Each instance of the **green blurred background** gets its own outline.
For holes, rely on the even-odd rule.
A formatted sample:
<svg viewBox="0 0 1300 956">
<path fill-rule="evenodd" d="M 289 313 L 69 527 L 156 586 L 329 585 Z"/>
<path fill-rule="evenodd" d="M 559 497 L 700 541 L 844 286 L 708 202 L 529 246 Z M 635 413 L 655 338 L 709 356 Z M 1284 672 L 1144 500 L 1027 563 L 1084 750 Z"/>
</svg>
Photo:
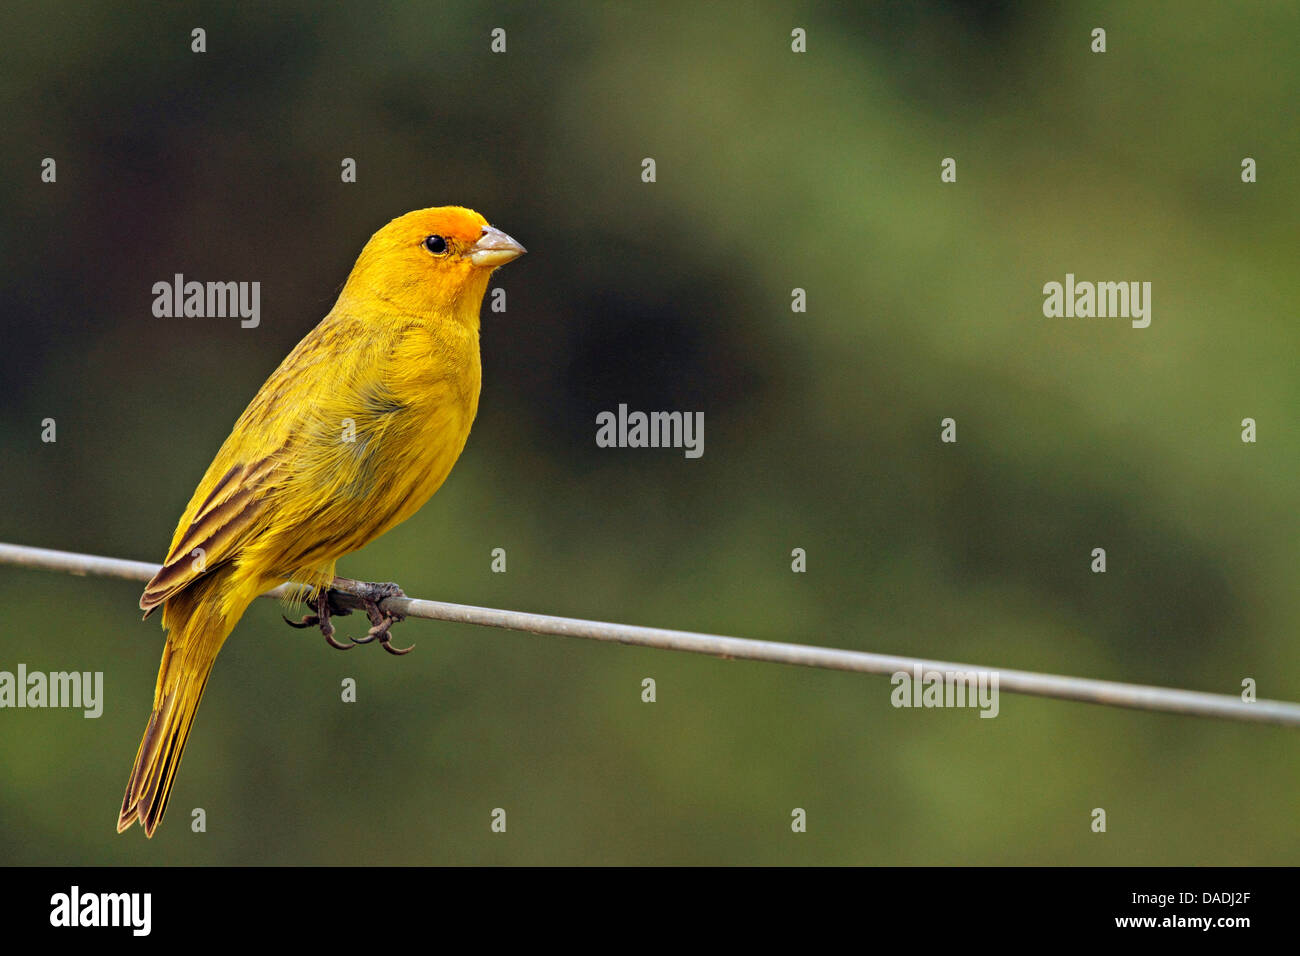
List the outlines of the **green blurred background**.
<svg viewBox="0 0 1300 956">
<path fill-rule="evenodd" d="M 1 137 L 0 540 L 158 562 L 195 484 L 257 386 L 326 311 L 368 235 L 408 209 L 456 202 L 477 208 L 531 251 L 498 275 L 509 312 L 483 315 L 483 401 L 465 455 L 421 514 L 340 565 L 341 574 L 400 582 L 409 594 L 475 604 L 1236 693 L 1250 676 L 1264 697 L 1300 699 L 1297 568 L 1297 175 L 1300 16 L 1294 3 L 728 5 L 462 4 L 6 5 Z M 889 680 L 420 622 L 399 628 L 419 649 L 400 661 L 372 648 L 339 655 L 259 601 L 232 635 L 208 687 L 167 820 L 154 840 L 113 831 L 122 791 L 148 713 L 162 638 L 156 620 L 140 623 L 135 585 L 0 567 L 0 670 L 103 670 L 107 704 L 98 721 L 69 710 L 0 710 L 0 860 L 11 863 L 865 863 L 1296 864 L 1300 738 L 1294 731 L 1003 695 L 1000 716 L 892 709 Z M 619 405 L 705 412 L 705 454 L 596 448 L 594 415 Z M 1070 272 L 1082 279 L 1152 281 L 1153 324 L 1043 318 L 1041 287 Z M 262 282 L 262 321 L 153 318 L 151 286 L 174 275 Z M 959 443 L 940 444 L 939 420 L 957 419 Z M 940 159 L 957 158 L 958 183 L 940 184 Z M 808 833 L 790 833 L 791 808 L 808 810 Z M 1089 52 L 1094 26 L 1108 29 L 1108 53 Z M 1092 548 L 1107 548 L 1108 573 L 1089 572 Z M 1239 181 L 1244 156 L 1258 160 L 1259 183 Z M 57 159 L 57 185 L 38 180 L 43 157 Z M 507 29 L 507 54 L 488 51 L 492 28 Z M 357 159 L 359 182 L 340 183 L 342 158 Z M 1245 416 L 1259 421 L 1258 444 L 1239 440 Z M 342 678 L 358 681 L 358 703 L 340 703 Z M 508 810 L 508 833 L 489 832 L 494 807 Z M 207 53 L 189 52 L 193 27 L 207 29 Z M 793 547 L 807 549 L 808 573 L 790 572 Z M 807 289 L 808 313 L 791 313 L 792 288 Z M 1089 830 L 1094 806 L 1108 811 L 1106 835 Z M 43 418 L 57 419 L 57 444 L 39 441 Z M 640 702 L 642 678 L 656 678 L 658 702 Z M 207 833 L 190 832 L 191 808 L 206 809 Z M 789 50 L 795 26 L 807 29 L 808 53 Z M 490 573 L 495 547 L 507 549 L 508 573 Z M 642 158 L 656 159 L 658 182 L 641 182 Z"/>
</svg>

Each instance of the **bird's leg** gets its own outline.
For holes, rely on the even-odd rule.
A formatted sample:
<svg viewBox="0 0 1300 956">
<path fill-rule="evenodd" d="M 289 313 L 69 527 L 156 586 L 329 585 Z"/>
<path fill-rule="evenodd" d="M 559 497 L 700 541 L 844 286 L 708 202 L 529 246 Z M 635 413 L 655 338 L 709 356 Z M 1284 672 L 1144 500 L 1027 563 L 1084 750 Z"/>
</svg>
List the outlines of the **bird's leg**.
<svg viewBox="0 0 1300 956">
<path fill-rule="evenodd" d="M 414 647 L 399 648 L 392 645 L 390 631 L 392 624 L 404 620 L 404 615 L 379 608 L 382 601 L 390 597 L 406 597 L 401 588 L 394 583 L 369 583 L 335 578 L 336 588 L 322 588 L 316 592 L 311 601 L 315 613 L 305 616 L 299 622 L 285 621 L 295 628 L 319 627 L 327 642 L 336 649 L 347 650 L 358 644 L 366 644 L 378 640 L 385 650 L 395 655 L 408 654 Z M 365 636 L 358 638 L 349 638 L 350 643 L 342 644 L 334 639 L 335 630 L 330 617 L 349 615 L 353 610 L 339 600 L 345 596 L 360 601 L 372 625 Z"/>
<path fill-rule="evenodd" d="M 408 653 L 415 647 L 399 648 L 392 645 L 390 632 L 391 626 L 395 623 L 404 620 L 404 615 L 396 612 L 382 610 L 379 606 L 382 601 L 389 597 L 406 597 L 400 587 L 393 583 L 363 583 L 353 591 L 361 601 L 372 626 L 364 637 L 354 640 L 354 643 L 368 643 L 377 639 L 387 652 L 400 656 Z"/>
<path fill-rule="evenodd" d="M 335 604 L 332 598 L 333 591 L 326 588 L 320 588 L 313 597 L 312 604 L 315 614 L 306 615 L 298 622 L 290 621 L 287 617 L 283 618 L 289 625 L 296 628 L 319 627 L 326 641 L 330 646 L 340 650 L 349 650 L 357 643 L 364 643 L 355 641 L 348 644 L 342 644 L 334 639 L 335 628 L 331 621 L 331 617 L 351 614 L 351 609 Z"/>
</svg>

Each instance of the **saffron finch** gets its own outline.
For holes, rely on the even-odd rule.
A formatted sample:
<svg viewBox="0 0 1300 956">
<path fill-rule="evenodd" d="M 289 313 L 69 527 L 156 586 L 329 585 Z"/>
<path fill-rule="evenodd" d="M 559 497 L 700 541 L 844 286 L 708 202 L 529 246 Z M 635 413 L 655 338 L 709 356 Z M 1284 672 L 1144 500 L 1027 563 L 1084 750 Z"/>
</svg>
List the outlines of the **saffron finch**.
<svg viewBox="0 0 1300 956">
<path fill-rule="evenodd" d="M 375 640 L 395 654 L 387 629 L 398 618 L 379 609 L 380 600 L 402 592 L 393 585 L 365 585 L 360 593 L 373 626 L 365 637 L 344 645 L 334 640 L 329 593 L 336 562 L 415 513 L 443 483 L 465 445 L 476 412 L 480 391 L 479 312 L 491 273 L 526 250 L 471 209 L 454 206 L 417 210 L 391 221 L 367 241 L 332 310 L 290 353 L 251 400 L 200 482 L 178 524 L 163 566 L 147 586 L 139 603 L 147 616 L 161 606 L 166 636 L 151 713 L 125 793 L 117 827 L 120 833 L 138 821 L 151 837 L 163 818 L 194 717 L 219 650 L 249 604 L 263 592 L 288 580 L 303 585 L 316 611 L 298 626 L 318 625 L 331 645 L 343 649 Z"/>
</svg>

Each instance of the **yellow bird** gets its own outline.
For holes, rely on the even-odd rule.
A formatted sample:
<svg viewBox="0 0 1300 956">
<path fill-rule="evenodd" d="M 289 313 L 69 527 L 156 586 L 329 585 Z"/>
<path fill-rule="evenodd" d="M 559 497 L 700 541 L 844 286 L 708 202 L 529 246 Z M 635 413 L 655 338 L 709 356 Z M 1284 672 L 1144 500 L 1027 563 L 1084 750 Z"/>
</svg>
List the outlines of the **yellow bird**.
<svg viewBox="0 0 1300 956">
<path fill-rule="evenodd" d="M 345 645 L 334 640 L 328 591 L 338 561 L 412 515 L 442 484 L 466 444 L 480 393 L 479 313 L 491 271 L 525 253 L 524 247 L 475 212 L 459 206 L 414 210 L 384 226 L 366 243 L 334 307 L 286 358 L 255 395 L 210 465 L 178 524 L 165 562 L 139 600 L 146 617 L 161 605 L 166 637 L 150 716 L 125 793 L 118 823 L 120 833 L 138 820 L 150 837 L 163 818 L 191 726 L 218 652 L 251 601 L 287 579 L 305 585 L 315 612 L 297 626 L 319 625 L 330 645 L 343 649 L 375 640 L 395 654 L 388 632 L 395 617 L 380 610 L 379 601 L 401 591 L 394 585 L 368 585 L 362 595 L 372 626 L 366 636 Z"/>
</svg>

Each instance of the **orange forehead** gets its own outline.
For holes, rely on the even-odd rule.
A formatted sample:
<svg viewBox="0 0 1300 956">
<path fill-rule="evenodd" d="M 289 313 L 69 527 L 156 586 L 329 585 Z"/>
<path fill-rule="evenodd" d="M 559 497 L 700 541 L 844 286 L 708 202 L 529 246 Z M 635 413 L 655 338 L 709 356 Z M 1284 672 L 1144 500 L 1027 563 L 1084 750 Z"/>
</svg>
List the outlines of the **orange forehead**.
<svg viewBox="0 0 1300 956">
<path fill-rule="evenodd" d="M 476 241 L 482 234 L 483 227 L 488 225 L 487 220 L 474 210 L 457 206 L 444 206 L 413 211 L 395 220 L 390 226 L 400 225 L 403 230 L 409 227 L 415 232 L 431 235 L 440 235 L 449 239 L 457 239 L 469 243 Z"/>
</svg>

